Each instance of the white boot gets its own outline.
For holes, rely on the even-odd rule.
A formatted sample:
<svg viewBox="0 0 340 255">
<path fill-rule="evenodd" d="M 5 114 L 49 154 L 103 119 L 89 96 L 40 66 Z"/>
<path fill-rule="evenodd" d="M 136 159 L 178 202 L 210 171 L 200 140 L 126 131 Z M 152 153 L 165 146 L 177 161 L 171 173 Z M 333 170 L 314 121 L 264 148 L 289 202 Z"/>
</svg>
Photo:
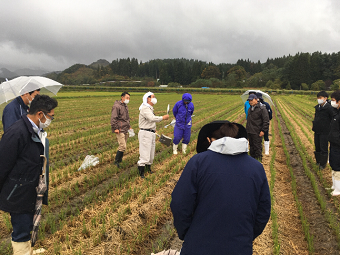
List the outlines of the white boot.
<svg viewBox="0 0 340 255">
<path fill-rule="evenodd" d="M 331 189 L 335 190 L 334 189 L 334 176 L 332 176 L 332 185 Z"/>
<path fill-rule="evenodd" d="M 13 251 L 13 255 L 31 255 L 32 253 L 31 245 L 31 241 L 21 242 L 15 242 L 11 241 L 12 243 Z"/>
<path fill-rule="evenodd" d="M 269 148 L 270 142 L 268 141 L 264 141 L 265 153 L 265 155 L 269 155 Z"/>
<path fill-rule="evenodd" d="M 182 142 L 182 153 L 185 154 L 186 154 L 187 144 L 183 144 Z"/>
<path fill-rule="evenodd" d="M 335 179 L 334 180 L 334 191 L 331 193 L 333 197 L 334 196 L 340 195 L 340 181 Z"/>
<path fill-rule="evenodd" d="M 176 145 L 177 144 L 173 144 L 173 154 L 176 155 L 177 155 L 177 152 L 178 144 Z"/>
</svg>

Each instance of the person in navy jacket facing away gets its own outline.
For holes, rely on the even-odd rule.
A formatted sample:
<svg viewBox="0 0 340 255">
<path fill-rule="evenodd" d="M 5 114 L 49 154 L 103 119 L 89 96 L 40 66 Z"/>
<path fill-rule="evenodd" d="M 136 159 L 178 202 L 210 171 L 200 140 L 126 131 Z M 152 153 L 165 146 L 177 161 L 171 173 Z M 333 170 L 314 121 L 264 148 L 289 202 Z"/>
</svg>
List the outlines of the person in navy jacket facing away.
<svg viewBox="0 0 340 255">
<path fill-rule="evenodd" d="M 192 98 L 191 94 L 187 93 L 183 93 L 182 100 L 177 102 L 174 107 L 173 110 L 173 114 L 176 119 L 176 123 L 174 129 L 173 150 L 173 154 L 177 154 L 177 151 L 178 145 L 181 139 L 183 139 L 182 142 L 182 153 L 185 154 L 186 152 L 187 145 L 190 141 L 191 133 L 192 121 L 191 117 L 194 111 L 194 105 L 192 102 Z"/>
<path fill-rule="evenodd" d="M 174 222 L 179 238 L 184 241 L 181 251 L 181 255 L 252 254 L 252 244 L 254 239 L 262 233 L 270 217 L 271 205 L 270 195 L 267 178 L 262 164 L 247 154 L 248 149 L 247 132 L 242 125 L 225 121 L 215 121 L 204 126 L 200 131 L 197 143 L 197 154 L 190 159 L 185 167 L 179 180 L 172 193 L 171 209 L 174 217 Z"/>
<path fill-rule="evenodd" d="M 22 115 L 27 115 L 29 108 L 29 106 L 33 100 L 36 95 L 40 94 L 40 89 L 37 89 L 37 90 L 29 92 L 17 97 L 8 104 L 4 109 L 2 117 L 3 128 L 4 132 L 13 124 L 20 119 Z"/>
</svg>

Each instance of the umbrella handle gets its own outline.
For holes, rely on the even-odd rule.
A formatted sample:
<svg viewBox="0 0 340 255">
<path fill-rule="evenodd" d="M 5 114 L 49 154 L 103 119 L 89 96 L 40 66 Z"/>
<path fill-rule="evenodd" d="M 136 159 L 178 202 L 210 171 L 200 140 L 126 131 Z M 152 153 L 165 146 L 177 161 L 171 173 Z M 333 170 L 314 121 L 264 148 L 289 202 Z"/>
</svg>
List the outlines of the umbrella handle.
<svg viewBox="0 0 340 255">
<path fill-rule="evenodd" d="M 40 158 L 41 156 L 44 160 L 43 166 L 42 175 L 45 175 L 46 171 L 47 159 L 45 155 L 40 155 Z"/>
</svg>

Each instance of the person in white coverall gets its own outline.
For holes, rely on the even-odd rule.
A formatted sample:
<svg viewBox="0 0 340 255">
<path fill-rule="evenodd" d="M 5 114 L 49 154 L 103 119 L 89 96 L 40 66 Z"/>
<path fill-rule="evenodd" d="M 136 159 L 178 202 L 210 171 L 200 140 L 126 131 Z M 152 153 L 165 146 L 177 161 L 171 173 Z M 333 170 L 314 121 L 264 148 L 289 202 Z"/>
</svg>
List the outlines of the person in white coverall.
<svg viewBox="0 0 340 255">
<path fill-rule="evenodd" d="M 154 116 L 154 110 L 153 106 L 158 102 L 155 96 L 152 92 L 147 92 L 143 97 L 143 102 L 139 108 L 140 112 L 139 117 L 139 126 L 140 130 L 138 134 L 139 144 L 139 152 L 140 154 L 139 161 L 137 162 L 139 174 L 140 174 L 141 178 L 144 178 L 144 171 L 148 171 L 151 172 L 151 165 L 153 162 L 155 152 L 156 130 L 156 122 L 160 122 L 160 121 L 169 119 L 169 115 L 159 116 Z"/>
</svg>

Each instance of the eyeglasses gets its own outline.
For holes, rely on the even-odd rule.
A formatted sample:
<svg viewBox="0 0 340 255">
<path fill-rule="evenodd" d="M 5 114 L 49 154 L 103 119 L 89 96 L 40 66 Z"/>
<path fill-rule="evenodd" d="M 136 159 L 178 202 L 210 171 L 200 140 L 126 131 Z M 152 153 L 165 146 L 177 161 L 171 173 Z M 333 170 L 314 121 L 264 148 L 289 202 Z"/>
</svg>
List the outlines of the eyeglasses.
<svg viewBox="0 0 340 255">
<path fill-rule="evenodd" d="M 55 118 L 47 113 L 46 114 L 51 120 L 55 120 L 53 119 Z M 46 117 L 46 116 L 45 115 L 45 117 Z"/>
</svg>

